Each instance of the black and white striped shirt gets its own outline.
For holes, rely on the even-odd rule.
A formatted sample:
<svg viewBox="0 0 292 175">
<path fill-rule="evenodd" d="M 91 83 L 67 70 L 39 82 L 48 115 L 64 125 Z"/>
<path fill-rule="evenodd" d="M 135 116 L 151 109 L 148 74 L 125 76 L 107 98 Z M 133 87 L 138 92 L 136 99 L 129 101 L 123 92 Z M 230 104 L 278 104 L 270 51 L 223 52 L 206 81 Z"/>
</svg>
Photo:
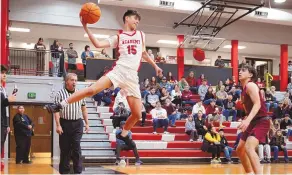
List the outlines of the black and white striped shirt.
<svg viewBox="0 0 292 175">
<path fill-rule="evenodd" d="M 86 106 L 85 101 L 84 99 L 77 102 L 69 104 L 69 105 L 60 111 L 60 117 L 67 120 L 77 120 L 81 118 L 82 118 L 82 106 Z M 64 88 L 57 92 L 57 93 L 55 97 L 55 103 L 59 103 L 66 99 L 72 95 L 72 93 L 68 92 L 68 90 Z M 77 90 L 73 91 L 76 92 L 76 91 Z"/>
</svg>

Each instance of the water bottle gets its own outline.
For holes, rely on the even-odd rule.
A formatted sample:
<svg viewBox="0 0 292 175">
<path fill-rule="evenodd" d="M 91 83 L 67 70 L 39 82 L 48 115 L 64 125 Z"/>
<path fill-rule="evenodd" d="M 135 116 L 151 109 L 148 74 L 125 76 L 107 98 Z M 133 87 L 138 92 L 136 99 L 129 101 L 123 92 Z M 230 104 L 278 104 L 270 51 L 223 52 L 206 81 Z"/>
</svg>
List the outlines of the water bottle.
<svg viewBox="0 0 292 175">
<path fill-rule="evenodd" d="M 125 157 L 123 157 L 120 162 L 119 165 L 123 167 L 127 166 L 126 165 Z"/>
</svg>

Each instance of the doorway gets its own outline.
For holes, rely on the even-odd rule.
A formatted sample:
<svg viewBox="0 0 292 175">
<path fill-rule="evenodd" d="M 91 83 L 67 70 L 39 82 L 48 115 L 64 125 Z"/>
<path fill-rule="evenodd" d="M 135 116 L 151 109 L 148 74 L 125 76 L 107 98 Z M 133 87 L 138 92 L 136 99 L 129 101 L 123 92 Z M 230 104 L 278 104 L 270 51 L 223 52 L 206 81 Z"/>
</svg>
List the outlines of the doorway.
<svg viewBox="0 0 292 175">
<path fill-rule="evenodd" d="M 252 66 L 257 70 L 258 76 L 260 78 L 263 80 L 264 78 L 264 74 L 265 76 L 266 71 L 272 75 L 273 75 L 273 61 L 272 59 L 268 59 L 254 58 L 246 57 L 246 63 Z"/>
<path fill-rule="evenodd" d="M 13 119 L 14 117 L 17 113 L 17 107 L 20 105 L 24 106 L 25 111 L 24 113 L 31 119 L 34 124 L 34 136 L 32 136 L 31 143 L 31 151 L 30 156 L 31 158 L 36 157 L 51 157 L 52 155 L 52 127 L 53 129 L 52 123 L 53 125 L 52 120 L 53 120 L 52 115 L 48 113 L 44 106 L 45 105 L 35 104 L 19 104 L 15 105 L 11 105 L 9 108 L 10 124 L 11 131 L 9 137 L 9 157 L 11 158 L 15 158 L 16 154 L 16 147 L 14 134 Z"/>
</svg>

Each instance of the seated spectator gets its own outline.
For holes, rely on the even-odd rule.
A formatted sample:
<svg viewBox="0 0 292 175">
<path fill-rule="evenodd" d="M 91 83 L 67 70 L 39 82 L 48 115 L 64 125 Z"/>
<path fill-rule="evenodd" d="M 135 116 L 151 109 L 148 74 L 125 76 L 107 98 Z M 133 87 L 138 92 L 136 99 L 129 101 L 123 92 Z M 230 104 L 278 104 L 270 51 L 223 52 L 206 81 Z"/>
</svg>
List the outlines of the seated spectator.
<svg viewBox="0 0 292 175">
<path fill-rule="evenodd" d="M 194 120 L 193 122 L 193 117 L 190 115 L 189 114 L 187 121 L 186 119 L 185 128 L 186 135 L 187 133 L 190 137 L 190 142 L 196 141 L 198 138 L 197 130 L 196 129 Z"/>
<path fill-rule="evenodd" d="M 238 91 L 234 85 L 229 92 L 230 95 L 231 93 L 233 97 L 232 100 L 233 101 L 235 102 L 240 99 L 240 95 L 241 91 Z"/>
<path fill-rule="evenodd" d="M 164 134 L 168 134 L 167 129 L 168 129 L 168 125 L 169 121 L 167 115 L 167 111 L 161 107 L 161 103 L 159 101 L 156 103 L 156 107 L 153 109 L 152 109 L 150 113 L 151 113 L 153 120 L 153 127 L 154 131 L 153 134 L 157 134 L 156 129 L 160 127 L 163 127 L 164 129 Z"/>
<path fill-rule="evenodd" d="M 192 92 L 190 90 L 189 86 L 185 86 L 185 88 L 182 92 L 182 105 L 185 106 L 185 104 L 188 104 L 193 106 L 195 103 L 195 102 L 191 100 Z"/>
<path fill-rule="evenodd" d="M 198 111 L 197 116 L 195 119 L 195 127 L 197 131 L 197 133 L 199 136 L 199 141 L 203 141 L 201 139 L 204 137 L 207 131 L 207 127 L 205 125 L 205 119 L 203 119 L 203 115 L 202 111 Z"/>
<path fill-rule="evenodd" d="M 225 85 L 222 83 L 224 82 L 220 80 L 216 86 L 216 94 L 219 90 L 220 92 L 221 86 Z"/>
<path fill-rule="evenodd" d="M 167 82 L 172 85 L 176 84 L 177 82 L 176 78 L 172 75 L 172 72 L 168 72 L 167 75 L 166 79 L 167 77 Z"/>
<path fill-rule="evenodd" d="M 185 86 L 189 86 L 185 78 L 186 77 L 181 77 L 181 79 L 178 83 L 178 84 L 180 91 L 183 91 L 185 87 Z"/>
<path fill-rule="evenodd" d="M 226 98 L 227 100 L 228 95 L 227 92 L 224 91 L 225 87 L 224 85 L 222 86 L 221 87 L 220 92 L 219 90 L 216 94 L 217 99 L 216 102 L 217 105 L 223 107 L 223 102 Z"/>
<path fill-rule="evenodd" d="M 280 128 L 287 137 L 292 136 L 292 119 L 291 121 L 290 116 L 289 114 L 285 114 L 284 119 L 283 118 L 280 124 Z"/>
<path fill-rule="evenodd" d="M 260 161 L 260 163 L 271 163 L 271 148 L 269 144 L 270 140 L 269 142 L 270 138 L 269 140 L 269 134 L 266 135 L 266 139 L 265 143 L 261 143 L 261 141 L 258 146 L 258 153 Z"/>
<path fill-rule="evenodd" d="M 157 55 L 156 59 L 155 57 L 155 62 L 158 63 L 166 63 L 166 59 L 164 58 L 160 52 L 158 52 Z"/>
<path fill-rule="evenodd" d="M 158 84 L 160 84 L 161 83 L 164 76 L 162 72 L 159 72 L 157 77 L 156 78 Z"/>
<path fill-rule="evenodd" d="M 227 99 L 223 101 L 224 107 L 223 114 L 228 121 L 236 121 L 236 118 L 237 112 L 235 107 L 236 105 L 234 101 L 232 101 L 233 96 L 230 94 L 229 94 Z"/>
<path fill-rule="evenodd" d="M 190 71 L 188 77 L 186 79 L 187 82 L 190 87 L 190 89 L 194 95 L 197 91 L 196 78 L 195 79 L 194 72 L 192 71 Z"/>
<path fill-rule="evenodd" d="M 168 83 L 166 77 L 163 77 L 162 80 L 159 85 L 160 85 L 160 89 L 164 87 L 164 89 L 165 87 L 167 91 L 170 92 L 172 91 L 172 85 Z"/>
<path fill-rule="evenodd" d="M 222 151 L 223 151 L 228 162 L 228 163 L 232 163 L 233 161 L 231 160 L 233 148 L 229 146 L 228 142 L 225 136 L 224 135 L 224 131 L 225 130 L 221 129 L 219 131 L 220 138 L 221 136 L 220 142 L 222 146 Z"/>
<path fill-rule="evenodd" d="M 188 110 L 183 110 L 181 114 L 179 116 L 179 120 L 186 119 L 187 119 L 189 115 L 188 114 Z"/>
<path fill-rule="evenodd" d="M 274 97 L 273 96 L 270 91 L 271 90 L 267 88 L 266 91 L 265 96 L 266 102 L 265 102 L 267 110 L 269 111 L 271 107 L 272 108 L 276 108 L 277 106 L 276 98 Z"/>
<path fill-rule="evenodd" d="M 93 96 L 93 98 L 97 103 L 98 106 L 102 105 L 101 104 L 101 102 L 104 102 L 104 106 L 108 106 L 110 105 L 112 101 L 111 98 L 112 94 L 112 90 L 108 89 L 106 89 L 97 94 Z"/>
<path fill-rule="evenodd" d="M 171 124 L 169 125 L 172 127 L 176 127 L 175 122 L 178 117 L 178 110 L 177 112 L 175 105 L 169 100 L 171 99 L 166 99 L 165 103 L 164 108 L 167 112 L 167 115 L 169 120 Z"/>
<path fill-rule="evenodd" d="M 225 87 L 224 91 L 228 93 L 234 85 L 233 86 L 233 82 L 231 78 L 227 78 L 224 85 Z"/>
<path fill-rule="evenodd" d="M 117 138 L 116 139 L 116 160 L 115 164 L 118 165 L 119 165 L 120 161 L 121 161 L 120 156 L 120 152 L 123 150 L 133 150 L 133 152 L 135 156 L 136 160 L 135 165 L 140 165 L 144 163 L 140 160 L 137 148 L 135 143 L 132 139 L 132 132 L 130 131 L 129 130 L 128 135 L 130 141 L 126 143 L 124 141 Z M 120 124 L 120 129 L 116 131 L 116 135 L 119 135 L 122 131 L 123 128 L 125 124 L 125 121 L 122 121 Z"/>
<path fill-rule="evenodd" d="M 285 146 L 286 145 L 281 130 L 279 130 L 275 133 L 277 134 L 273 137 L 272 138 L 270 143 L 271 147 L 271 149 L 274 153 L 274 161 L 275 163 L 279 163 L 278 157 L 278 153 L 279 151 L 283 151 L 284 153 L 284 157 L 285 163 L 288 163 L 289 161 L 287 150 Z"/>
<path fill-rule="evenodd" d="M 204 119 L 205 117 L 206 111 L 204 106 L 202 105 L 202 101 L 200 101 L 196 103 L 193 107 L 192 111 L 192 115 L 195 119 L 196 118 L 199 111 L 201 111 L 203 114 Z"/>
<path fill-rule="evenodd" d="M 203 142 L 202 148 L 202 151 L 212 153 L 212 156 L 211 163 L 221 163 L 220 155 L 222 148 L 221 150 L 221 145 L 220 143 L 221 139 L 219 134 L 217 133 L 216 128 L 210 125 L 209 124 L 208 131 L 205 135 Z"/>
<path fill-rule="evenodd" d="M 150 87 L 150 83 L 148 78 L 145 78 L 143 82 L 140 83 L 140 89 L 142 98 L 148 93 L 150 92 L 147 92 L 148 87 Z"/>
<path fill-rule="evenodd" d="M 278 119 L 276 119 L 272 122 L 274 123 L 270 126 L 270 135 L 272 138 L 275 134 L 276 135 L 277 130 L 280 130 L 280 123 Z"/>
<path fill-rule="evenodd" d="M 265 88 L 265 84 L 262 82 L 261 78 L 258 78 L 256 83 L 260 89 Z"/>
<path fill-rule="evenodd" d="M 236 140 L 233 147 L 234 149 L 235 150 L 236 150 L 240 140 L 243 133 L 241 130 L 238 130 L 238 132 Z"/>
<path fill-rule="evenodd" d="M 146 110 L 143 104 L 143 101 L 142 104 L 142 111 L 141 109 L 142 115 L 142 120 L 140 126 L 143 126 L 141 127 L 145 126 L 145 122 L 146 118 L 147 115 Z"/>
<path fill-rule="evenodd" d="M 161 104 L 164 105 L 166 100 L 166 99 L 170 99 L 171 101 L 172 98 L 170 94 L 171 93 L 167 91 L 165 87 L 163 87 L 162 89 L 161 87 L 161 91 L 160 95 L 161 93 L 160 100 Z"/>
<path fill-rule="evenodd" d="M 153 86 L 150 91 L 150 94 L 147 95 L 145 99 L 146 99 L 146 109 L 147 111 L 152 109 L 155 108 L 155 107 L 157 103 L 158 101 L 159 103 L 159 97 L 156 93 L 155 95 L 155 89 Z"/>
<path fill-rule="evenodd" d="M 123 96 L 120 91 L 117 93 L 117 97 L 116 95 L 114 102 L 113 109 L 116 109 L 119 105 L 119 103 L 123 103 L 125 107 L 129 112 L 130 110 L 130 108 L 128 104 L 126 96 Z"/>
<path fill-rule="evenodd" d="M 118 106 L 115 108 L 114 109 L 114 115 L 109 118 L 112 119 L 112 123 L 114 128 L 113 133 L 117 132 L 116 131 L 116 127 L 118 127 L 120 125 L 121 121 L 126 121 L 130 114 L 130 113 L 131 112 L 126 109 L 124 104 L 122 103 L 124 102 L 120 102 Z"/>
<path fill-rule="evenodd" d="M 225 65 L 224 60 L 222 60 L 220 55 L 219 55 L 215 62 L 215 66 L 218 66 L 220 68 L 225 67 Z"/>
<path fill-rule="evenodd" d="M 215 99 L 213 102 L 212 100 L 210 104 L 206 109 L 206 114 L 208 118 L 208 122 L 209 124 L 212 119 L 215 122 L 219 122 L 220 124 L 220 128 L 221 128 L 225 127 L 222 124 L 224 120 L 225 122 L 225 117 L 223 116 L 221 111 L 215 104 Z"/>
<path fill-rule="evenodd" d="M 174 88 L 171 93 L 172 101 L 172 102 L 178 106 L 181 106 L 182 102 L 182 94 L 180 89 L 178 85 L 175 85 Z"/>
<path fill-rule="evenodd" d="M 206 92 L 205 97 L 203 100 L 203 101 L 205 105 L 209 105 L 211 101 L 215 100 L 215 96 L 213 92 L 213 89 L 210 85 L 207 90 L 207 94 Z"/>
<path fill-rule="evenodd" d="M 275 86 L 271 86 L 270 91 L 270 93 L 274 96 L 272 97 L 276 98 L 276 87 Z"/>
<path fill-rule="evenodd" d="M 157 81 L 155 77 L 152 77 L 150 83 L 149 84 L 151 88 L 155 88 L 155 93 L 157 90 L 158 92 L 159 86 L 160 88 L 159 83 L 157 83 Z"/>
<path fill-rule="evenodd" d="M 202 80 L 202 84 L 200 85 L 198 89 L 198 93 L 200 97 L 201 100 L 204 100 L 206 94 L 208 90 L 207 80 L 206 82 L 206 80 Z"/>
<path fill-rule="evenodd" d="M 203 84 L 203 81 L 206 81 L 206 86 L 208 83 L 204 75 L 205 74 L 201 74 L 199 78 L 197 80 L 197 84 L 196 82 L 197 87 L 198 87 Z"/>
</svg>

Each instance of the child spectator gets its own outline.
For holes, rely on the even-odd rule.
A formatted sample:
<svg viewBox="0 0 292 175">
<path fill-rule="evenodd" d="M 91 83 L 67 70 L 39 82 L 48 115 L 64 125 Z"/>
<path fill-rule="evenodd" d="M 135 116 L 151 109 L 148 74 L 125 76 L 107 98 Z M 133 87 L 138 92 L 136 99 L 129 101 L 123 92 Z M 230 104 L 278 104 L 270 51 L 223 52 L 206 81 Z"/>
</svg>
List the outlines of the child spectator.
<svg viewBox="0 0 292 175">
<path fill-rule="evenodd" d="M 277 130 L 276 135 L 273 137 L 272 138 L 270 143 L 271 147 L 271 149 L 274 153 L 274 161 L 275 163 L 279 163 L 278 156 L 279 151 L 283 151 L 284 153 L 284 157 L 285 163 L 288 163 L 289 161 L 287 150 L 288 149 L 284 146 L 286 145 L 281 130 Z"/>
<path fill-rule="evenodd" d="M 157 134 L 156 129 L 160 127 L 163 127 L 164 129 L 164 134 L 168 134 L 167 129 L 168 129 L 168 125 L 169 121 L 167 115 L 167 111 L 161 107 L 161 103 L 159 102 L 160 101 L 156 102 L 156 107 L 153 109 L 152 109 L 150 113 L 151 113 L 153 121 L 153 127 L 154 131 L 153 134 Z"/>
<path fill-rule="evenodd" d="M 206 93 L 203 101 L 205 105 L 209 105 L 211 101 L 213 101 L 215 98 L 215 96 L 213 92 L 213 89 L 210 85 L 207 90 L 207 93 Z"/>
<path fill-rule="evenodd" d="M 220 138 L 221 137 L 220 141 L 223 151 L 228 162 L 229 163 L 233 163 L 233 161 L 231 160 L 233 148 L 229 146 L 228 142 L 225 136 L 224 135 L 224 131 L 225 130 L 221 129 L 219 131 Z"/>
<path fill-rule="evenodd" d="M 186 135 L 187 133 L 190 137 L 190 142 L 196 141 L 198 138 L 197 130 L 196 129 L 194 120 L 193 122 L 193 117 L 190 115 L 189 114 L 187 121 L 186 119 L 185 128 Z"/>
</svg>

